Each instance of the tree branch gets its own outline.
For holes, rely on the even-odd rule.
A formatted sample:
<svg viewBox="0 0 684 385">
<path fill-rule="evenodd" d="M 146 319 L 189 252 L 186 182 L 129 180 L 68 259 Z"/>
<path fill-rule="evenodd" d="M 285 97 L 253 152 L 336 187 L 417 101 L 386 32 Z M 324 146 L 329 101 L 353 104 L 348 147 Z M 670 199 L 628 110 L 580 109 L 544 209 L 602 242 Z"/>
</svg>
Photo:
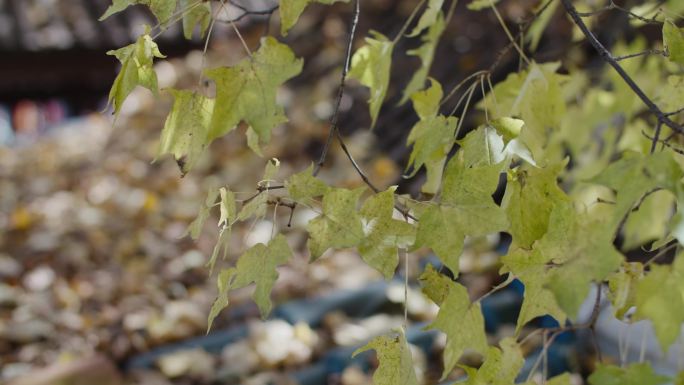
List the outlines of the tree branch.
<svg viewBox="0 0 684 385">
<path fill-rule="evenodd" d="M 679 134 L 684 134 L 684 128 L 670 119 L 667 114 L 662 111 L 644 92 L 627 73 L 613 56 L 602 44 L 589 29 L 572 3 L 572 0 L 561 0 L 564 7 L 576 25 L 577 25 L 593 47 L 608 64 L 614 68 L 614 69 L 624 81 L 641 100 L 650 111 L 658 119 L 658 127 L 664 124 Z M 658 139 L 654 136 L 654 143 Z M 652 152 L 656 146 L 652 146 Z"/>
</svg>

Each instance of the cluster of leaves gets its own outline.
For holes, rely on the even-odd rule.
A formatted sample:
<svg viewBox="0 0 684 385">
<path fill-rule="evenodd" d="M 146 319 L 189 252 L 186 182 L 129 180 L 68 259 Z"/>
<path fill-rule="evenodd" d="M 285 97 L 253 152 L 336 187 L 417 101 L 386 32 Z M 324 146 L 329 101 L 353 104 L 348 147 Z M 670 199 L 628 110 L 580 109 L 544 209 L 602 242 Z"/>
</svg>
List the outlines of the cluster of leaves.
<svg viewBox="0 0 684 385">
<path fill-rule="evenodd" d="M 264 217 L 270 205 L 306 206 L 320 214 L 306 225 L 312 262 L 329 249 L 356 248 L 365 261 L 391 280 L 398 265 L 398 250 L 431 249 L 457 278 L 465 238 L 503 232 L 510 234 L 513 242 L 501 262 L 500 274 L 520 280 L 526 287 L 515 335 L 500 342 L 498 348 L 487 344 L 479 301 L 472 302 L 465 287 L 428 266 L 420 278 L 425 295 L 441 308 L 428 328 L 440 330 L 447 335 L 443 377 L 451 373 L 466 349 L 480 353 L 484 363 L 477 369 L 465 366 L 469 384 L 513 384 L 524 362 L 518 340 L 525 325 L 539 316 L 550 315 L 562 325 L 575 321 L 592 283 L 607 283 L 617 317 L 624 318 L 630 308 L 636 309 L 629 321 L 651 319 L 661 348 L 666 351 L 678 338 L 684 318 L 684 255 L 677 255 L 671 265 L 627 261 L 623 252 L 649 243 L 654 250 L 684 243 L 684 189 L 682 183 L 684 160 L 672 142 L 658 141 L 658 137 L 676 138 L 682 132 L 666 127 L 651 128 L 644 107 L 615 73 L 607 71 L 599 82 L 590 82 L 585 71 L 562 68 L 561 63 L 537 63 L 526 58 L 514 38 L 510 41 L 526 62 L 522 69 L 485 91 L 486 72 L 470 79 L 487 94 L 477 106 L 485 112 L 483 124 L 463 137 L 459 118 L 440 111 L 446 99 L 440 81 L 428 77 L 436 46 L 455 8 L 443 13 L 444 0 L 429 0 L 409 37 L 420 37 L 422 45 L 406 54 L 420 58 L 421 64 L 403 90 L 402 104 L 410 100 L 419 119 L 410 132 L 407 145 L 413 146 L 407 170 L 409 178 L 424 168 L 428 176 L 421 190 L 432 199 L 420 201 L 395 194 L 395 186 L 384 190 L 336 188 L 317 178 L 314 165 L 285 179 L 277 189 L 272 183 L 279 162 L 268 161 L 263 184 L 249 200 L 238 202 L 227 187 L 211 191 L 190 231 L 196 238 L 212 207 L 220 206 L 220 238 L 209 264 L 227 252 L 231 226 L 254 217 Z M 302 70 L 302 63 L 286 45 L 269 36 L 262 39 L 259 49 L 235 66 L 207 69 L 203 74 L 217 85 L 215 96 L 189 90 L 169 90 L 175 101 L 162 132 L 159 154 L 173 154 L 183 173 L 188 172 L 211 141 L 230 132 L 240 123 L 247 124 L 248 145 L 258 154 L 274 127 L 287 121 L 283 108 L 276 103 L 277 88 Z M 218 273 L 219 295 L 210 313 L 209 322 L 229 303 L 229 292 L 255 283 L 254 299 L 265 318 L 271 308 L 270 291 L 278 275 L 276 269 L 293 255 L 285 237 L 278 233 L 266 244 L 258 244 L 245 251 L 234 266 Z M 677 110 L 684 106 L 682 66 L 684 62 L 684 31 L 672 20 L 655 17 L 651 21 L 663 24 L 663 56 L 625 62 L 624 67 L 663 107 Z M 375 31 L 352 56 L 349 75 L 369 89 L 370 128 L 374 126 L 389 88 L 389 76 L 396 44 L 411 20 L 394 41 Z M 152 61 L 162 56 L 148 31 L 132 45 L 112 52 L 123 64 L 109 97 L 117 114 L 126 96 L 137 84 L 158 91 Z M 376 349 L 381 363 L 374 377 L 376 384 L 417 384 L 403 330 L 373 339 L 364 349 Z M 115 0 L 103 18 L 139 2 L 148 5 L 163 27 L 179 15 L 189 35 L 197 23 L 204 35 L 211 18 L 210 2 Z M 663 383 L 670 380 L 655 374 L 648 365 L 635 364 L 625 367 L 601 365 L 589 379 L 590 384 L 637 383 Z M 281 32 L 284 36 L 312 0 L 280 0 Z M 526 40 L 534 48 L 551 17 L 542 13 L 531 25 Z M 493 0 L 474 0 L 467 5 L 472 11 L 491 9 L 499 16 Z M 498 205 L 491 196 L 506 179 L 503 201 Z M 641 39 L 619 50 L 630 52 L 645 48 Z M 549 384 L 568 384 L 568 375 L 550 379 Z M 616 238 L 624 236 L 626 240 L 617 248 Z M 552 2 L 547 12 L 557 9 L 557 2 Z M 327 5 L 335 0 L 318 0 Z"/>
</svg>

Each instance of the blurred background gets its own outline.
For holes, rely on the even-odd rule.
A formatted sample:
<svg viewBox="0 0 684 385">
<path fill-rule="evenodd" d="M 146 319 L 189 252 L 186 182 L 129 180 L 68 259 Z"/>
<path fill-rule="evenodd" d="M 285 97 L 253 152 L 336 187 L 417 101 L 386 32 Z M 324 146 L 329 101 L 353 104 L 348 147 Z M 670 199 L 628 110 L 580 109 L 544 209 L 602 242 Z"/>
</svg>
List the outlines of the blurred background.
<svg viewBox="0 0 684 385">
<path fill-rule="evenodd" d="M 147 89 L 137 88 L 128 98 L 115 126 L 106 99 L 120 65 L 107 51 L 132 43 L 145 26 L 157 23 L 145 6 L 133 6 L 101 23 L 97 20 L 111 3 L 107 0 L 0 0 L 0 382 L 12 384 L 340 384 L 351 385 L 371 383 L 368 371 L 376 364 L 368 354 L 351 361 L 349 354 L 368 339 L 403 323 L 403 278 L 387 283 L 352 251 L 340 251 L 308 265 L 304 234 L 297 231 L 313 214 L 302 209 L 295 213 L 293 230 L 285 228 L 287 218 L 265 219 L 234 231 L 228 258 L 219 267 L 230 265 L 246 247 L 269 238 L 274 225 L 286 232 L 297 258 L 282 269 L 273 294 L 276 307 L 270 319 L 262 323 L 246 289 L 231 297 L 231 306 L 218 317 L 211 332 L 205 336 L 209 309 L 216 295 L 215 280 L 205 265 L 217 238 L 216 221 L 209 220 L 197 243 L 184 235 L 188 224 L 194 219 L 209 187 L 228 185 L 243 198 L 252 194 L 270 156 L 281 159 L 280 178 L 301 170 L 318 157 L 327 136 L 351 16 L 349 4 L 311 5 L 285 40 L 305 62 L 303 73 L 283 87 L 278 97 L 291 121 L 275 131 L 262 159 L 246 148 L 243 127 L 214 142 L 194 170 L 182 179 L 174 160 L 156 157 L 159 134 L 171 102 L 167 93 L 156 99 Z M 416 118 L 410 105 L 384 109 L 373 133 L 369 131 L 365 89 L 352 85 L 342 101 L 340 127 L 351 149 L 378 186 L 400 185 L 400 192 L 418 193 L 423 175 L 409 181 L 400 178 L 408 155 L 405 139 Z M 461 3 L 437 51 L 431 75 L 450 88 L 468 75 L 500 61 L 493 74 L 495 83 L 518 68 L 519 62 L 510 52 L 499 55 L 508 42 L 492 12 L 471 13 Z M 232 65 L 246 56 L 231 26 L 217 22 L 205 60 L 201 39 L 185 40 L 179 25 L 172 26 L 156 40 L 166 59 L 155 64 L 160 87 L 193 88 L 203 67 Z M 424 383 L 438 383 L 442 337 L 420 330 L 437 310 L 413 285 L 409 293 L 409 339 L 415 349 L 417 369 Z M 505 252 L 505 237 L 472 239 L 462 259 L 462 280 L 477 298 L 498 282 L 497 253 Z M 419 1 L 363 0 L 356 47 L 371 28 L 393 37 Z M 522 291 L 514 285 L 483 302 L 488 331 L 494 339 L 513 329 Z M 580 374 L 593 357 L 573 336 L 558 339 L 548 369 L 551 374 L 569 370 Z M 556 13 L 535 57 L 544 62 L 569 53 L 571 29 L 564 15 Z M 421 43 L 417 38 L 399 41 L 386 107 L 394 107 L 418 60 L 404 54 Z M 340 187 L 354 187 L 362 184 L 335 145 L 320 177 Z M 257 47 L 260 36 L 279 32 L 277 12 L 273 17 L 248 16 L 236 24 L 249 47 Z M 511 26 L 530 16 L 537 1 L 503 1 L 500 11 Z M 412 280 L 433 257 L 412 258 L 408 273 Z M 529 340 L 527 372 L 538 355 L 541 341 Z M 239 4 L 252 10 L 270 9 L 275 2 L 253 0 Z M 603 19 L 607 26 L 627 23 L 618 12 Z M 466 132 L 476 126 L 481 117 L 473 111 L 465 123 Z M 228 4 L 225 18 L 238 17 L 243 10 Z M 620 37 L 619 27 L 606 37 L 609 42 Z M 554 325 L 543 319 L 531 327 Z"/>
</svg>

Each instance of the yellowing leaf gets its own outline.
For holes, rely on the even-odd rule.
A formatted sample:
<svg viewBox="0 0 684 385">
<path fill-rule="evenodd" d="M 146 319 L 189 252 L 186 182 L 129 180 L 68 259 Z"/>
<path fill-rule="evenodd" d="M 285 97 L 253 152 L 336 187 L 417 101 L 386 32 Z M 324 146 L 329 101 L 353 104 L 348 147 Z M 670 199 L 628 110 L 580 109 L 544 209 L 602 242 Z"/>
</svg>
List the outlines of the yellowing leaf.
<svg viewBox="0 0 684 385">
<path fill-rule="evenodd" d="M 212 13 L 210 2 L 203 2 L 201 0 L 180 0 L 180 9 L 190 9 L 184 13 L 182 22 L 184 37 L 187 39 L 191 39 L 196 25 L 199 25 L 199 36 L 203 37 L 211 21 L 212 16 L 211 11 Z M 202 2 L 202 4 L 197 4 L 198 1 Z"/>
<path fill-rule="evenodd" d="M 192 91 L 170 89 L 169 91 L 175 98 L 174 105 L 166 120 L 161 136 L 158 154 L 172 154 L 180 168 L 182 174 L 185 175 L 194 165 L 208 144 L 208 135 L 209 125 L 214 104 L 214 100 Z"/>
<path fill-rule="evenodd" d="M 366 345 L 355 351 L 352 356 L 371 349 L 376 349 L 379 365 L 373 376 L 373 384 L 378 385 L 418 385 L 418 381 L 415 372 L 411 352 L 405 336 L 403 330 L 399 329 L 388 335 L 384 335 L 374 338 Z"/>
<path fill-rule="evenodd" d="M 571 203 L 559 202 L 552 211 L 549 220 L 548 231 L 535 247 L 554 265 L 547 273 L 545 286 L 552 291 L 559 305 L 568 316 L 575 318 L 581 304 L 588 294 L 591 282 L 602 282 L 611 273 L 617 270 L 625 258 L 613 246 L 614 235 L 607 221 L 602 218 L 596 218 L 584 213 L 578 213 Z"/>
<path fill-rule="evenodd" d="M 673 20 L 667 19 L 663 24 L 663 43 L 666 48 L 669 55 L 669 60 L 679 64 L 684 65 L 684 30 L 677 27 Z"/>
<path fill-rule="evenodd" d="M 302 59 L 296 59 L 290 48 L 271 37 L 264 37 L 261 42 L 261 47 L 249 58 L 245 59 L 233 67 L 225 67 L 206 70 L 206 76 L 216 82 L 216 102 L 213 112 L 209 133 L 209 141 L 221 136 L 230 131 L 243 121 L 249 125 L 256 135 L 261 143 L 266 143 L 270 140 L 271 130 L 276 126 L 287 121 L 283 108 L 276 103 L 276 93 L 279 86 L 289 79 L 300 73 L 303 63 Z"/>
<path fill-rule="evenodd" d="M 668 377 L 656 374 L 650 364 L 646 363 L 634 363 L 625 368 L 609 365 L 599 363 L 596 371 L 589 376 L 588 381 L 590 385 L 657 385 L 669 383 L 672 380 Z"/>
<path fill-rule="evenodd" d="M 291 176 L 285 181 L 285 187 L 287 188 L 289 196 L 294 200 L 305 203 L 310 199 L 316 197 L 326 194 L 330 188 L 323 182 L 312 175 L 313 169 L 313 163 L 307 169 Z"/>
<path fill-rule="evenodd" d="M 468 9 L 473 11 L 477 11 L 494 6 L 494 5 L 500 1 L 501 0 L 472 0 L 467 6 Z"/>
<path fill-rule="evenodd" d="M 565 313 L 558 304 L 552 292 L 544 286 L 546 279 L 548 259 L 543 256 L 538 250 L 534 250 L 530 251 L 522 249 L 516 249 L 511 251 L 501 259 L 504 266 L 503 270 L 512 272 L 525 286 L 523 303 L 517 320 L 516 329 L 516 335 L 520 331 L 522 327 L 530 321 L 541 316 L 548 315 L 552 317 L 562 325 L 565 323 L 567 317 Z"/>
<path fill-rule="evenodd" d="M 643 155 L 635 153 L 628 153 L 621 159 L 609 165 L 600 174 L 593 178 L 591 182 L 607 186 L 617 193 L 614 215 L 612 219 L 612 226 L 616 228 L 631 211 L 634 205 L 647 193 L 657 188 L 666 189 L 677 192 L 677 183 L 683 174 L 680 166 L 673 158 L 671 152 L 658 152 L 650 155 Z"/>
<path fill-rule="evenodd" d="M 656 336 L 664 352 L 668 350 L 671 344 L 676 341 L 681 332 L 681 326 L 684 321 L 684 286 L 681 281 L 684 277 L 684 272 L 681 268 L 684 258 L 679 254 L 672 266 L 652 265 L 645 277 L 636 284 L 635 300 L 636 304 L 636 316 L 640 319 L 650 319 L 653 323 Z"/>
<path fill-rule="evenodd" d="M 412 76 L 409 82 L 403 91 L 403 95 L 399 104 L 403 104 L 416 92 L 424 88 L 431 65 L 433 61 L 437 45 L 442 34 L 445 28 L 445 23 L 443 15 L 440 11 L 435 17 L 434 21 L 430 26 L 428 31 L 421 39 L 423 44 L 416 49 L 407 51 L 407 55 L 416 56 L 421 59 L 421 65 L 418 69 Z"/>
<path fill-rule="evenodd" d="M 347 2 L 350 0 L 280 0 L 279 9 L 281 20 L 281 35 L 286 36 L 288 32 L 296 23 L 300 16 L 308 5 L 312 2 L 315 2 L 328 5 L 332 4 L 338 1 Z"/>
<path fill-rule="evenodd" d="M 321 215 L 311 220 L 307 226 L 310 237 L 308 243 L 312 261 L 318 258 L 329 248 L 337 248 L 352 247 L 358 245 L 364 237 L 362 222 L 357 209 L 357 202 L 366 188 L 362 187 L 354 190 L 340 189 L 332 189 L 323 196 L 323 211 Z"/>
<path fill-rule="evenodd" d="M 415 228 L 407 222 L 391 218 L 394 208 L 394 192 L 397 187 L 392 187 L 384 191 L 373 195 L 365 201 L 360 211 L 363 226 L 364 236 L 362 241 L 358 246 L 359 252 L 366 263 L 381 272 L 387 280 L 391 279 L 398 263 L 398 247 L 406 248 L 415 242 Z"/>
<path fill-rule="evenodd" d="M 465 167 L 464 152 L 460 152 L 447 164 L 443 185 L 442 201 L 440 205 L 429 205 L 419 216 L 419 221 L 415 247 L 430 247 L 435 253 L 454 274 L 458 274 L 459 268 L 459 258 L 462 251 L 465 235 L 483 235 L 504 230 L 509 226 L 503 210 L 495 204 L 491 196 L 496 189 L 503 164 L 478 167 Z"/>
<path fill-rule="evenodd" d="M 101 21 L 116 13 L 120 12 L 132 5 L 141 4 L 148 6 L 161 25 L 167 23 L 173 14 L 176 8 L 176 0 L 113 0 L 112 5 L 109 6 L 103 15 L 98 19 Z"/>
<path fill-rule="evenodd" d="M 442 87 L 435 79 L 430 79 L 431 85 L 428 89 L 414 93 L 411 97 L 414 108 L 421 119 L 413 127 L 407 139 L 407 145 L 414 145 L 406 169 L 414 168 L 410 176 L 415 175 L 423 165 L 427 168 L 427 180 L 421 189 L 424 193 L 435 194 L 438 190 L 447 156 L 454 143 L 454 134 L 458 121 L 456 117 L 437 116 L 440 101 L 442 97 Z"/>
<path fill-rule="evenodd" d="M 417 24 L 414 28 L 407 36 L 411 37 L 416 36 L 421 33 L 425 29 L 434 26 L 438 19 L 438 15 L 441 14 L 441 9 L 445 0 L 429 0 L 428 3 L 427 8 L 421 16 Z"/>
<path fill-rule="evenodd" d="M 468 374 L 468 378 L 464 385 L 488 385 L 492 384 L 503 385 L 514 385 L 517 376 L 524 363 L 524 358 L 521 350 L 514 338 L 505 338 L 500 343 L 501 349 L 494 347 L 490 347 L 487 354 L 487 358 L 479 369 L 477 369 L 463 366 Z"/>
<path fill-rule="evenodd" d="M 217 226 L 228 226 L 232 224 L 236 217 L 236 213 L 235 196 L 233 192 L 229 190 L 224 187 L 219 189 L 221 199 L 220 204 L 220 218 Z"/>
<path fill-rule="evenodd" d="M 115 114 L 118 114 L 125 99 L 136 86 L 140 85 L 151 90 L 155 95 L 158 91 L 157 76 L 152 66 L 154 58 L 164 58 L 165 56 L 161 54 L 156 44 L 148 34 L 143 34 L 135 43 L 119 49 L 107 51 L 107 55 L 113 55 L 123 64 L 119 73 L 115 79 L 109 94 L 108 102 L 113 104 Z"/>
<path fill-rule="evenodd" d="M 532 167 L 522 168 L 509 178 L 502 202 L 502 206 L 506 212 L 510 225 L 509 232 L 513 239 L 513 243 L 520 247 L 529 249 L 535 241 L 539 239 L 546 233 L 550 214 L 554 206 L 560 201 L 565 201 L 569 199 L 557 184 L 557 177 L 564 167 L 564 163 L 542 169 Z"/>
<path fill-rule="evenodd" d="M 443 295 L 444 299 L 439 305 L 440 309 L 436 318 L 426 329 L 438 329 L 445 333 L 447 338 L 444 354 L 444 370 L 442 376 L 442 381 L 451 372 L 466 349 L 471 349 L 486 356 L 488 349 L 484 327 L 484 320 L 479 303 L 471 303 L 466 288 L 455 282 L 448 282 L 439 277 L 439 274 L 435 274 L 433 266 L 429 265 L 419 279 L 425 290 L 434 297 Z"/>
<path fill-rule="evenodd" d="M 638 262 L 624 262 L 622 268 L 617 272 L 611 275 L 608 279 L 609 293 L 609 297 L 613 306 L 616 318 L 622 319 L 630 308 L 636 305 L 635 293 L 637 284 L 644 277 L 644 268 L 642 263 Z"/>
<path fill-rule="evenodd" d="M 242 288 L 254 283 L 256 287 L 252 296 L 259 308 L 262 318 L 266 318 L 272 307 L 270 294 L 275 281 L 278 277 L 276 267 L 288 261 L 292 254 L 291 250 L 283 234 L 279 234 L 266 245 L 259 243 L 247 250 L 238 260 L 236 266 L 222 271 L 219 275 L 218 280 L 219 294 L 210 311 L 208 329 L 210 329 L 213 321 L 222 309 L 228 306 L 229 302 L 228 298 L 230 291 Z"/>
<path fill-rule="evenodd" d="M 392 54 L 394 43 L 381 34 L 375 31 L 371 31 L 373 38 L 366 38 L 366 45 L 357 50 L 352 57 L 352 65 L 348 76 L 358 79 L 362 84 L 370 89 L 369 107 L 372 121 L 371 128 L 373 128 L 375 124 L 389 85 Z"/>
</svg>

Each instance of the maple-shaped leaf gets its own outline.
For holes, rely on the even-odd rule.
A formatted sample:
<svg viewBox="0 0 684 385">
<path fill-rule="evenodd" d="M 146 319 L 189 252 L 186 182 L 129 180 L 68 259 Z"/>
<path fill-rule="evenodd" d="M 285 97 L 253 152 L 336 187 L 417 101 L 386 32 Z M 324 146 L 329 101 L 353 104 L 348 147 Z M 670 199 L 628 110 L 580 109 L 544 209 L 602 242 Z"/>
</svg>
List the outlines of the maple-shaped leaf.
<svg viewBox="0 0 684 385">
<path fill-rule="evenodd" d="M 416 92 L 423 89 L 428 76 L 429 71 L 433 61 L 437 45 L 442 34 L 445 29 L 445 23 L 443 14 L 439 11 L 435 16 L 434 22 L 430 24 L 428 32 L 421 38 L 422 44 L 419 48 L 406 51 L 408 55 L 417 57 L 421 60 L 421 65 L 412 76 L 409 82 L 403 91 L 403 95 L 399 104 L 403 104 Z"/>
<path fill-rule="evenodd" d="M 219 189 L 213 188 L 208 191 L 208 193 L 204 203 L 200 208 L 198 215 L 188 227 L 184 235 L 190 234 L 192 239 L 197 240 L 201 232 L 204 225 L 210 214 L 210 211 L 219 195 Z"/>
<path fill-rule="evenodd" d="M 310 3 L 315 2 L 328 5 L 338 2 L 347 2 L 350 0 L 280 0 L 279 7 L 281 22 L 281 35 L 286 36 L 289 30 L 294 26 L 305 9 Z"/>
<path fill-rule="evenodd" d="M 175 98 L 173 106 L 167 118 L 162 132 L 158 154 L 172 154 L 180 168 L 182 174 L 185 175 L 194 165 L 208 144 L 208 133 L 211 116 L 214 106 L 214 100 L 192 91 L 169 89 L 169 91 Z"/>
<path fill-rule="evenodd" d="M 541 316 L 548 315 L 554 318 L 560 325 L 564 325 L 567 317 L 564 311 L 560 308 L 552 291 L 545 287 L 548 259 L 537 250 L 511 249 L 507 255 L 503 257 L 501 261 L 504 266 L 502 272 L 512 272 L 524 285 L 524 295 L 523 302 L 518 317 L 516 325 L 516 334 L 520 332 L 521 328 L 530 321 Z"/>
<path fill-rule="evenodd" d="M 587 213 L 578 213 L 571 203 L 559 202 L 552 211 L 549 220 L 548 232 L 534 246 L 552 266 L 546 275 L 546 287 L 552 291 L 559 305 L 568 316 L 575 318 L 581 304 L 589 293 L 591 282 L 601 282 L 619 268 L 624 259 L 623 255 L 616 250 L 613 244 L 614 235 L 609 225 L 609 221 L 604 218 L 591 216 Z"/>
<path fill-rule="evenodd" d="M 597 369 L 589 376 L 588 381 L 590 385 L 657 385 L 666 384 L 671 382 L 671 378 L 655 373 L 651 365 L 647 363 L 633 363 L 626 367 L 622 367 L 598 363 Z"/>
<path fill-rule="evenodd" d="M 630 308 L 636 306 L 636 286 L 644 276 L 644 267 L 642 263 L 638 262 L 624 262 L 621 268 L 618 272 L 611 274 L 608 278 L 609 298 L 613 306 L 616 318 L 622 319 Z"/>
<path fill-rule="evenodd" d="M 394 193 L 396 185 L 372 196 L 365 201 L 360 211 L 364 235 L 362 242 L 358 246 L 359 252 L 366 263 L 381 272 L 387 280 L 391 279 L 398 263 L 398 248 L 406 248 L 414 243 L 415 235 L 414 226 L 406 222 L 392 218 L 394 207 Z"/>
<path fill-rule="evenodd" d="M 101 21 L 116 13 L 120 12 L 132 5 L 140 4 L 148 6 L 157 19 L 160 24 L 166 24 L 170 19 L 176 8 L 176 0 L 113 0 L 112 4 L 107 9 L 103 15 L 98 19 Z"/>
<path fill-rule="evenodd" d="M 557 184 L 557 177 L 566 164 L 562 163 L 554 165 L 549 165 L 545 168 L 525 167 L 520 168 L 514 173 L 510 173 L 504 196 L 501 205 L 506 212 L 510 225 L 509 232 L 513 239 L 513 244 L 523 248 L 529 249 L 535 241 L 541 238 L 547 231 L 550 213 L 555 205 L 560 201 L 568 201 L 569 199 Z"/>
<path fill-rule="evenodd" d="M 681 332 L 681 326 L 684 322 L 684 256 L 680 254 L 675 259 L 672 265 L 667 266 L 661 265 L 651 265 L 650 270 L 643 279 L 636 283 L 635 298 L 637 319 L 648 319 L 652 321 L 656 336 L 664 352 L 668 351 L 669 347 L 677 340 Z"/>
<path fill-rule="evenodd" d="M 435 271 L 432 265 L 428 265 L 425 271 L 419 279 L 425 292 L 432 298 L 444 297 L 440 304 L 440 309 L 435 320 L 426 329 L 438 329 L 445 333 L 447 338 L 444 354 L 444 370 L 442 376 L 442 381 L 451 372 L 466 349 L 472 349 L 486 357 L 488 348 L 484 326 L 484 320 L 479 303 L 471 303 L 465 287 L 453 281 L 447 281 Z"/>
<path fill-rule="evenodd" d="M 164 58 L 156 44 L 148 34 L 144 34 L 138 38 L 136 42 L 120 49 L 107 51 L 107 55 L 113 55 L 121 62 L 122 66 L 119 73 L 115 79 L 109 94 L 108 102 L 112 104 L 114 108 L 114 112 L 117 116 L 125 99 L 133 90 L 138 85 L 142 86 L 157 94 L 158 90 L 157 76 L 153 68 L 153 62 L 154 58 Z"/>
<path fill-rule="evenodd" d="M 635 205 L 648 193 L 656 189 L 667 189 L 676 193 L 678 189 L 677 184 L 683 175 L 681 167 L 674 159 L 671 153 L 663 151 L 648 155 L 626 152 L 622 159 L 608 165 L 601 173 L 590 180 L 591 182 L 607 186 L 617 193 L 614 213 L 611 226 L 617 231 L 617 227 L 632 210 Z"/>
<path fill-rule="evenodd" d="M 365 190 L 365 186 L 352 190 L 338 188 L 329 190 L 323 197 L 322 205 L 323 213 L 309 222 L 307 228 L 309 234 L 308 247 L 313 261 L 318 258 L 329 248 L 341 248 L 358 246 L 364 237 L 364 233 L 361 218 L 357 210 L 357 203 L 361 195 Z"/>
<path fill-rule="evenodd" d="M 189 9 L 183 15 L 182 23 L 184 36 L 188 40 L 192 38 L 193 33 L 195 26 L 199 25 L 199 36 L 203 37 L 211 22 L 212 16 L 212 11 L 210 2 L 205 2 L 201 0 L 201 4 L 197 4 L 197 0 L 180 0 L 180 9 Z"/>
<path fill-rule="evenodd" d="M 663 24 L 663 28 L 662 32 L 663 38 L 663 43 L 668 53 L 669 60 L 679 64 L 684 65 L 684 29 L 678 27 L 673 20 L 667 19 Z"/>
<path fill-rule="evenodd" d="M 458 122 L 457 118 L 437 115 L 442 94 L 442 87 L 436 80 L 430 79 L 431 85 L 428 89 L 414 93 L 411 97 L 414 108 L 421 119 L 411 130 L 407 139 L 407 145 L 413 146 L 407 166 L 407 171 L 410 167 L 414 170 L 408 176 L 414 176 L 423 165 L 427 172 L 427 180 L 421 189 L 424 193 L 433 194 L 437 192 L 441 180 L 446 157 L 454 144 L 454 134 Z"/>
<path fill-rule="evenodd" d="M 285 182 L 285 187 L 287 188 L 289 196 L 294 200 L 300 202 L 305 203 L 312 198 L 324 195 L 331 189 L 322 181 L 313 176 L 313 163 L 308 168 L 289 177 Z"/>
<path fill-rule="evenodd" d="M 459 152 L 455 157 L 450 160 L 446 168 L 444 177 L 442 199 L 440 204 L 431 204 L 419 214 L 419 223 L 414 247 L 430 247 L 454 274 L 458 274 L 459 268 L 459 258 L 462 252 L 465 235 L 477 236 L 505 230 L 509 226 L 504 211 L 496 205 L 491 196 L 497 187 L 503 164 L 475 167 L 466 167 L 463 152 Z"/>
<path fill-rule="evenodd" d="M 252 297 L 258 306 L 262 317 L 265 318 L 269 313 L 272 307 L 270 295 L 273 286 L 278 276 L 276 267 L 285 263 L 291 257 L 292 252 L 283 234 L 278 234 L 267 245 L 259 243 L 250 248 L 239 258 L 235 267 L 222 270 L 218 278 L 218 294 L 217 298 L 212 306 L 208 320 L 208 329 L 210 329 L 213 321 L 222 309 L 228 306 L 230 292 L 255 283 L 256 287 Z"/>
<path fill-rule="evenodd" d="M 376 351 L 379 364 L 373 376 L 373 385 L 418 385 L 418 381 L 414 369 L 413 361 L 410 348 L 406 339 L 403 329 L 397 329 L 386 335 L 382 335 L 374 338 L 364 346 L 356 350 L 352 355 L 352 358 L 358 354 L 372 349 Z"/>
<path fill-rule="evenodd" d="M 216 82 L 216 103 L 214 108 L 208 137 L 209 141 L 224 135 L 236 127 L 241 121 L 249 125 L 259 143 L 267 143 L 270 139 L 272 129 L 278 125 L 287 121 L 283 107 L 276 103 L 276 94 L 279 86 L 301 72 L 303 61 L 297 58 L 288 46 L 280 43 L 272 37 L 266 37 L 261 40 L 261 46 L 251 57 L 243 60 L 233 67 L 225 67 L 210 69 L 205 72 L 206 76 Z M 252 148 L 258 152 L 258 143 L 251 142 Z"/>
<path fill-rule="evenodd" d="M 503 385 L 514 385 L 517 376 L 525 362 L 521 349 L 514 338 L 506 338 L 500 341 L 501 348 L 493 347 L 489 348 L 486 359 L 482 365 L 477 369 L 466 366 L 463 367 L 467 374 L 468 378 L 464 385 L 488 385 L 492 384 Z"/>
<path fill-rule="evenodd" d="M 394 43 L 380 33 L 375 31 L 371 31 L 372 37 L 365 38 L 366 44 L 355 52 L 352 58 L 352 65 L 348 76 L 358 79 L 362 84 L 370 89 L 369 107 L 372 121 L 371 128 L 374 127 L 381 107 L 386 95 L 389 84 L 390 76 L 390 70 Z"/>
</svg>

